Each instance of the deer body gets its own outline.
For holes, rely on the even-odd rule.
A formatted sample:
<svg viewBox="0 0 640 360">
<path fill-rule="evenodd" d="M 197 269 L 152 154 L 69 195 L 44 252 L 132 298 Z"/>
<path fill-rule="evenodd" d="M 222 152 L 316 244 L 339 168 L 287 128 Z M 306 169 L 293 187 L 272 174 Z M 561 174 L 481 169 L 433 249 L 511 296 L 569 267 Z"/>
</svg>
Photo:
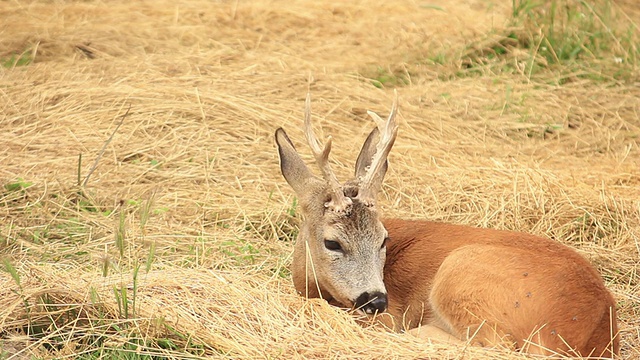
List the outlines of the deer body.
<svg viewBox="0 0 640 360">
<path fill-rule="evenodd" d="M 615 317 L 615 302 L 596 270 L 574 250 L 551 240 L 522 233 L 484 229 L 434 222 L 391 219 L 383 221 L 389 235 L 384 273 L 389 303 L 387 310 L 401 328 L 412 328 L 422 324 L 434 324 L 460 339 L 473 336 L 476 343 L 483 344 L 509 342 L 516 348 L 532 353 L 547 354 L 547 349 L 571 355 L 611 355 L 612 338 L 617 332 Z"/>
<path fill-rule="evenodd" d="M 366 140 L 356 162 L 355 178 L 343 184 L 338 183 L 328 163 L 331 139 L 322 148 L 311 130 L 310 103 L 307 97 L 305 117 L 305 133 L 323 174 L 322 179 L 313 175 L 299 156 L 283 129 L 277 129 L 276 135 L 283 176 L 297 193 L 305 216 L 294 250 L 292 277 L 297 291 L 308 297 L 321 297 L 338 306 L 359 309 L 397 331 L 416 329 L 425 329 L 425 337 L 447 337 L 455 341 L 470 340 L 479 345 L 507 344 L 522 351 L 539 354 L 559 353 L 571 356 L 612 356 L 618 353 L 618 344 L 615 302 L 597 271 L 573 249 L 554 241 L 528 234 L 417 220 L 383 219 L 374 203 L 387 167 L 387 156 L 395 140 L 397 129 L 394 121 L 397 105 L 396 101 L 387 122 L 370 113 L 378 125 Z"/>
</svg>

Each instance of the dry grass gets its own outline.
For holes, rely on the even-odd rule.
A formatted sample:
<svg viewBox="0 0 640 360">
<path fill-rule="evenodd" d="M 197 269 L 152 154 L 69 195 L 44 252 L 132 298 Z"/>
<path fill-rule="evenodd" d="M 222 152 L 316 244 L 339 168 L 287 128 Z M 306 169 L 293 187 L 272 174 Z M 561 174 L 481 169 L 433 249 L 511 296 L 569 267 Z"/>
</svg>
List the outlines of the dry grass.
<svg viewBox="0 0 640 360">
<path fill-rule="evenodd" d="M 463 1 L 419 3 L 415 2 L 352 1 L 347 4 L 314 1 L 212 2 L 196 0 L 187 2 L 0 2 L 0 57 L 25 53 L 33 58 L 31 65 L 0 67 L 0 238 L 5 271 L 0 276 L 0 326 L 4 356 L 47 358 L 144 358 L 145 354 L 171 357 L 286 358 L 520 358 L 524 355 L 471 348 L 459 349 L 421 343 L 410 337 L 357 326 L 347 314 L 320 301 L 307 301 L 294 294 L 287 268 L 298 218 L 292 192 L 281 177 L 271 134 L 283 125 L 305 155 L 301 126 L 303 99 L 310 88 L 317 122 L 336 139 L 333 159 L 343 180 L 350 174 L 357 149 L 373 123 L 365 117 L 367 108 L 385 114 L 391 102 L 391 89 L 378 89 L 360 75 L 381 69 L 404 74 L 407 85 L 400 88 L 400 136 L 392 153 L 382 203 L 387 214 L 530 232 L 572 245 L 595 264 L 618 299 L 624 358 L 640 357 L 640 285 L 638 270 L 640 254 L 640 100 L 637 78 L 624 83 L 596 82 L 577 78 L 561 86 L 532 80 L 525 74 L 499 74 L 441 80 L 437 67 L 415 62 L 439 49 L 454 49 L 507 24 L 511 2 L 500 5 Z M 130 110 L 83 189 L 78 186 L 79 153 L 81 182 L 129 106 Z"/>
</svg>

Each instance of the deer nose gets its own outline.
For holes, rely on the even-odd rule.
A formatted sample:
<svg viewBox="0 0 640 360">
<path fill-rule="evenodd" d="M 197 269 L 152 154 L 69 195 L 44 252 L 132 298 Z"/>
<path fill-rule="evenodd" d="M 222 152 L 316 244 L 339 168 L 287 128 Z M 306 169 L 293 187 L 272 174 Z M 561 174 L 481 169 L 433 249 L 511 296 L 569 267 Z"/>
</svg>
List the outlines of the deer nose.
<svg viewBox="0 0 640 360">
<path fill-rule="evenodd" d="M 367 314 L 381 313 L 385 311 L 387 307 L 387 294 L 380 292 L 372 292 L 374 293 L 365 292 L 358 297 L 355 302 L 355 307 L 362 310 Z"/>
</svg>

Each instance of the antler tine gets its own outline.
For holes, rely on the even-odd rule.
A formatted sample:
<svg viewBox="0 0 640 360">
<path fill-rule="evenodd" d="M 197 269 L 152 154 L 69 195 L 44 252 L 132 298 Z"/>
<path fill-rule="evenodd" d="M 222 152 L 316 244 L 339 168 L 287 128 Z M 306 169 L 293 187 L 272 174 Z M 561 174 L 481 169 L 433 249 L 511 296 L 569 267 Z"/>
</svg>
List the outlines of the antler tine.
<svg viewBox="0 0 640 360">
<path fill-rule="evenodd" d="M 380 138 L 376 148 L 376 152 L 373 157 L 370 167 L 362 179 L 358 196 L 364 203 L 370 206 L 374 204 L 376 195 L 382 182 L 380 177 L 383 176 L 382 169 L 387 159 L 389 153 L 394 144 L 397 136 L 398 126 L 395 121 L 398 107 L 398 98 L 397 91 L 394 91 L 394 100 L 390 114 L 386 122 L 379 117 L 375 112 L 368 112 L 376 123 L 380 133 Z"/>
<path fill-rule="evenodd" d="M 385 125 L 385 121 L 376 113 L 372 111 L 368 110 L 367 113 L 374 121 L 380 133 L 382 133 L 384 129 Z"/>
<path fill-rule="evenodd" d="M 329 136 L 326 143 L 323 148 L 318 140 L 315 136 L 312 128 L 311 121 L 310 95 L 308 92 L 305 103 L 305 135 L 309 144 L 317 164 L 322 172 L 323 177 L 330 187 L 331 193 L 331 201 L 325 204 L 325 206 L 337 212 L 347 212 L 352 202 L 349 198 L 344 196 L 342 187 L 330 166 L 328 158 L 331 150 L 332 138 Z"/>
</svg>

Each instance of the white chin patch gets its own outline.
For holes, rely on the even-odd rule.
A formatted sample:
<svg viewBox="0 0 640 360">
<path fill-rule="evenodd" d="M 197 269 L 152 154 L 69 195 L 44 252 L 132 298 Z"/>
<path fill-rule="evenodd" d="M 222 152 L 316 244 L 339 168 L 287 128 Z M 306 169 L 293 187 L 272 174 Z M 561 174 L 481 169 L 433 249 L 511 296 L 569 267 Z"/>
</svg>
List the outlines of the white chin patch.
<svg viewBox="0 0 640 360">
<path fill-rule="evenodd" d="M 356 309 L 355 312 L 356 314 L 361 316 L 368 317 L 372 315 L 374 313 L 368 313 L 363 310 L 360 308 L 361 309 Z"/>
<path fill-rule="evenodd" d="M 376 311 L 370 308 L 368 308 L 368 309 L 364 311 L 367 315 L 374 315 L 375 312 Z"/>
</svg>

